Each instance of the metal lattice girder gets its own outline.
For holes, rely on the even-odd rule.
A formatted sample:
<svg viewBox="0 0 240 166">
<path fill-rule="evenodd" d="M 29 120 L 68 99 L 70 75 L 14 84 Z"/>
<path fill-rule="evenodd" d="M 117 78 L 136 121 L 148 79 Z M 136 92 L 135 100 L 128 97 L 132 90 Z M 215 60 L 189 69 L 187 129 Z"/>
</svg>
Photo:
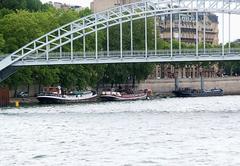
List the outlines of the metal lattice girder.
<svg viewBox="0 0 240 166">
<path fill-rule="evenodd" d="M 71 61 L 73 58 L 73 41 L 80 38 L 85 38 L 85 36 L 92 33 L 96 33 L 96 37 L 98 31 L 108 28 L 115 25 L 119 25 L 123 23 L 145 18 L 157 16 L 190 12 L 208 12 L 221 13 L 236 14 L 240 14 L 240 0 L 150 0 L 146 1 L 138 2 L 117 7 L 99 13 L 93 14 L 72 22 L 54 30 L 31 42 L 8 56 L 0 62 L 0 71 L 9 66 L 19 61 L 23 61 L 30 58 L 35 59 L 45 57 L 46 65 L 51 57 L 50 51 L 51 52 L 59 48 L 61 53 L 61 47 L 71 42 Z M 97 53 L 97 39 L 96 42 L 96 58 L 98 58 Z"/>
</svg>

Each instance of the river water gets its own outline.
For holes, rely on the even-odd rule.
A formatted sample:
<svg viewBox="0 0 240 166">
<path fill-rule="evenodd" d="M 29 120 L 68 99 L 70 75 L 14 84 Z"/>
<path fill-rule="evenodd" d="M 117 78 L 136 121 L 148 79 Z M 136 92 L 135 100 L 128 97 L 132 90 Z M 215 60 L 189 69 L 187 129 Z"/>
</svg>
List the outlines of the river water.
<svg viewBox="0 0 240 166">
<path fill-rule="evenodd" d="M 0 166 L 33 166 L 86 166 L 139 166 L 143 165 L 156 166 L 240 166 L 240 96 L 225 96 L 223 97 L 191 98 L 170 98 L 146 101 L 122 102 L 113 102 L 86 104 L 37 106 L 21 108 L 8 108 L 0 110 Z"/>
</svg>

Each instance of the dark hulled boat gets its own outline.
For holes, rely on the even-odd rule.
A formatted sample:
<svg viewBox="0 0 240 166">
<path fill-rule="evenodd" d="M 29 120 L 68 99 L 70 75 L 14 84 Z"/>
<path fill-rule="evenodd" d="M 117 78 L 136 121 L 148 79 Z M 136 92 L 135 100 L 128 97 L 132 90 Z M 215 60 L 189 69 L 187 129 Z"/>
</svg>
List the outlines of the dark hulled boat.
<svg viewBox="0 0 240 166">
<path fill-rule="evenodd" d="M 73 94 L 63 95 L 49 93 L 40 95 L 37 96 L 37 98 L 41 104 L 56 104 L 73 103 L 78 103 L 85 102 L 96 101 L 97 99 L 97 94 L 94 94 L 96 93 L 89 91 L 85 91 L 87 92 L 82 92 L 77 94 Z"/>
<path fill-rule="evenodd" d="M 178 97 L 199 97 L 216 96 L 223 96 L 224 92 L 223 89 L 219 88 L 216 88 L 208 90 L 195 89 L 189 88 L 181 88 L 172 92 Z"/>
</svg>

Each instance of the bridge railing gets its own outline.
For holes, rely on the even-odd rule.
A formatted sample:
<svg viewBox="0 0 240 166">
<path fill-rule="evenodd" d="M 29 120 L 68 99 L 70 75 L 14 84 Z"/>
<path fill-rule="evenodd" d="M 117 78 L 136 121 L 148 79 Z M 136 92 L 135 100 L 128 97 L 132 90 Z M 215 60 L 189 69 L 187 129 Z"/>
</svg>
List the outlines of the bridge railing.
<svg viewBox="0 0 240 166">
<path fill-rule="evenodd" d="M 49 60 L 71 60 L 98 59 L 119 59 L 119 58 L 123 59 L 144 58 L 151 58 L 164 57 L 169 58 L 172 54 L 173 59 L 175 57 L 181 58 L 179 57 L 193 57 L 198 56 L 202 57 L 221 56 L 225 56 L 240 55 L 240 48 L 231 48 L 230 51 L 227 47 L 223 55 L 222 50 L 222 48 L 210 48 L 208 49 L 199 49 L 197 53 L 195 49 L 175 49 L 171 52 L 170 50 L 150 50 L 147 52 L 143 50 L 125 51 L 108 51 L 110 52 L 104 51 L 99 51 L 96 55 L 96 52 L 74 52 L 72 55 L 71 52 L 64 52 L 60 53 L 58 52 L 48 53 L 48 56 L 44 53 L 40 55 L 36 54 L 33 54 L 30 56 L 23 58 L 22 61 L 28 61 Z"/>
</svg>

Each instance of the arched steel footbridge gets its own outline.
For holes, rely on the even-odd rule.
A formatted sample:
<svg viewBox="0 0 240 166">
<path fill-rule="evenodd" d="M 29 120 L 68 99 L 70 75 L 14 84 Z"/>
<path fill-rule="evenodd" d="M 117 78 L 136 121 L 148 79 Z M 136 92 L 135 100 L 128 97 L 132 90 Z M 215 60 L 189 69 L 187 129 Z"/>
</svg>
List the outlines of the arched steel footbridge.
<svg viewBox="0 0 240 166">
<path fill-rule="evenodd" d="M 199 26 L 198 13 L 219 13 L 223 15 L 229 15 L 229 19 L 231 14 L 240 14 L 240 0 L 146 0 L 143 1 L 116 7 L 108 10 L 81 18 L 56 29 L 40 37 L 7 56 L 0 61 L 0 81 L 6 78 L 17 69 L 16 67 L 26 66 L 43 65 L 79 64 L 123 63 L 148 62 L 175 62 L 198 61 L 213 61 L 236 60 L 240 60 L 240 50 L 231 48 L 230 41 L 230 18 L 226 26 L 224 22 L 224 16 L 222 22 L 222 42 L 225 43 L 224 34 L 224 27 L 229 25 L 229 43 L 226 49 L 223 43 L 220 49 L 206 49 L 206 30 L 205 26 L 206 22 L 204 16 L 204 27 L 203 48 L 199 49 Z M 195 48 L 189 50 L 181 49 L 181 40 L 179 36 L 179 49 L 173 49 L 173 15 L 180 15 L 185 13 L 193 13 L 196 17 Z M 157 17 L 168 15 L 170 18 L 170 49 L 166 50 L 159 50 L 157 47 L 158 43 L 157 28 Z M 133 45 L 133 21 L 141 19 L 145 19 L 145 47 L 143 51 L 134 50 Z M 117 25 L 120 27 L 119 36 L 120 42 L 119 51 L 110 51 L 109 40 L 111 37 L 109 33 L 109 28 Z M 148 28 L 147 19 L 151 17 L 154 21 L 154 28 L 155 34 L 154 41 L 155 49 L 152 50 L 148 49 Z M 130 50 L 123 50 L 123 23 L 130 23 Z M 90 52 L 86 50 L 86 37 L 91 34 L 95 34 L 95 52 Z M 102 30 L 106 30 L 106 50 L 99 50 L 98 32 Z M 74 45 L 77 39 L 81 39 L 83 47 L 81 52 L 74 51 Z M 65 52 L 63 47 L 66 45 L 70 45 L 70 51 Z"/>
</svg>

